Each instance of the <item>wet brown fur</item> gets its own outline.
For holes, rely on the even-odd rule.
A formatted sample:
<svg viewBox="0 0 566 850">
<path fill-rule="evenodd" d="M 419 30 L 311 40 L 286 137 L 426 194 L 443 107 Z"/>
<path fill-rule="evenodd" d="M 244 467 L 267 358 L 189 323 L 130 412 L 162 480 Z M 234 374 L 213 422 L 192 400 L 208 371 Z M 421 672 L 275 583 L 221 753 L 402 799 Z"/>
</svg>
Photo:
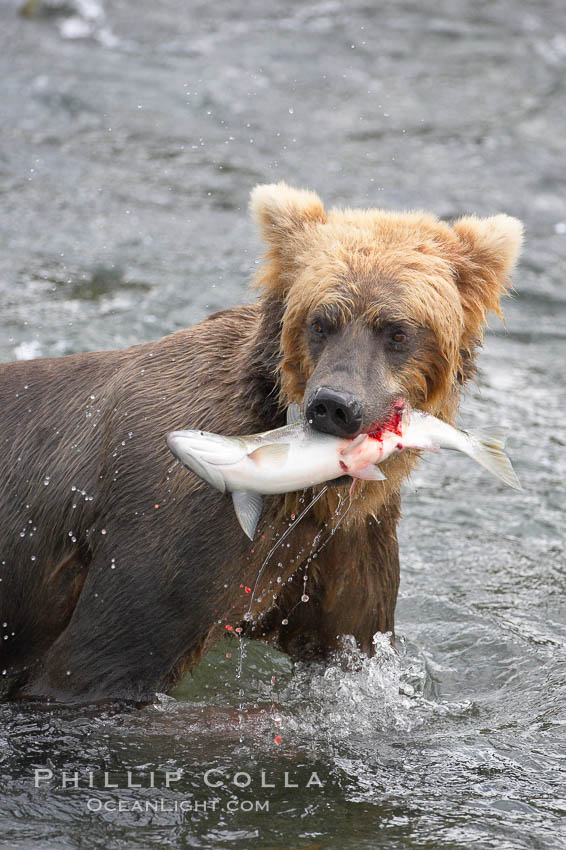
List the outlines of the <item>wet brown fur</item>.
<svg viewBox="0 0 566 850">
<path fill-rule="evenodd" d="M 241 626 L 301 658 L 323 658 L 337 648 L 340 635 L 352 633 L 367 652 L 375 631 L 392 631 L 399 576 L 396 528 L 400 513 L 399 487 L 417 460 L 407 452 L 384 464 L 388 481 L 362 484 L 337 532 L 335 511 L 346 490 L 333 487 L 290 536 L 284 557 L 278 552 L 265 567 L 254 599 L 252 627 L 243 620 L 261 562 L 300 504 L 299 494 L 267 498 L 256 542 L 250 545 L 237 524 L 229 500 L 179 466 L 165 447 L 165 434 L 171 430 L 200 427 L 226 434 L 251 433 L 282 426 L 288 401 L 300 402 L 314 367 L 306 342 L 305 326 L 314 309 L 335 310 L 344 324 L 354 320 L 370 324 L 398 315 L 424 331 L 418 354 L 394 378 L 411 402 L 450 421 L 456 412 L 459 388 L 470 376 L 488 310 L 496 312 L 520 245 L 520 223 L 503 215 L 489 219 L 465 218 L 450 226 L 425 213 L 394 214 L 375 210 L 325 210 L 318 196 L 282 185 L 256 187 L 251 204 L 269 250 L 257 281 L 260 291 L 256 304 L 219 312 L 193 328 L 125 350 L 0 365 L 0 414 L 2 422 L 0 473 L 0 618 L 7 638 L 0 647 L 5 695 L 80 701 L 116 698 L 142 701 L 172 686 L 229 627 Z M 309 604 L 300 603 L 306 564 Z M 327 542 L 312 561 L 314 538 Z"/>
</svg>

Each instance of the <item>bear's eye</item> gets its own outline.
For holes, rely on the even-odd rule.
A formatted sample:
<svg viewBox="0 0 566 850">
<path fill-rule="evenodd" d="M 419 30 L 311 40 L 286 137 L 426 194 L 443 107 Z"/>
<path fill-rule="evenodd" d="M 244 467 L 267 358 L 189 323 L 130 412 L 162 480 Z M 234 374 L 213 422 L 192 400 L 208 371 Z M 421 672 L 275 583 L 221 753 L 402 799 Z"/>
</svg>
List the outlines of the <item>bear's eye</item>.
<svg viewBox="0 0 566 850">
<path fill-rule="evenodd" d="M 409 338 L 409 334 L 405 327 L 393 326 L 389 332 L 389 337 L 390 347 L 395 351 L 403 351 L 405 348 Z"/>
<path fill-rule="evenodd" d="M 315 318 L 311 324 L 311 329 L 313 333 L 317 336 L 322 336 L 325 332 L 323 325 L 321 320 Z"/>
</svg>

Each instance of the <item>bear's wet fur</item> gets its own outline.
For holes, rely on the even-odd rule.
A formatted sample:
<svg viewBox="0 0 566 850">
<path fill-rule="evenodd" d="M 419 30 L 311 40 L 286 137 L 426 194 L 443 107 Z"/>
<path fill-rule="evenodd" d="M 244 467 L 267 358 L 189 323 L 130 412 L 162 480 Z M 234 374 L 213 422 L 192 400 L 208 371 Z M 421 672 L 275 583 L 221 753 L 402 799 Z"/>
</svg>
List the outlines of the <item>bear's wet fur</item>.
<svg viewBox="0 0 566 850">
<path fill-rule="evenodd" d="M 371 653 L 374 632 L 393 632 L 399 572 L 396 529 L 400 514 L 400 486 L 418 460 L 417 452 L 399 454 L 383 464 L 386 482 L 362 482 L 349 503 L 347 486 L 330 487 L 265 566 L 253 599 L 253 622 L 244 619 L 261 564 L 272 545 L 312 493 L 267 497 L 255 541 L 251 544 L 238 526 L 229 495 L 221 495 L 178 464 L 168 450 L 164 435 L 173 430 L 195 427 L 226 434 L 246 434 L 280 427 L 290 401 L 304 404 L 323 361 L 325 380 L 346 364 L 333 361 L 309 336 L 313 315 L 330 316 L 333 345 L 348 344 L 354 353 L 347 377 L 367 396 L 365 430 L 377 408 L 371 399 L 401 395 L 415 405 L 451 422 L 456 412 L 460 388 L 471 377 L 488 310 L 497 313 L 520 247 L 522 226 L 505 214 L 483 219 L 471 215 L 450 225 L 425 212 L 393 213 L 375 210 L 325 210 L 319 196 L 281 184 L 257 186 L 250 203 L 268 250 L 257 280 L 260 295 L 254 304 L 221 311 L 192 328 L 127 349 L 0 364 L 0 620 L 2 627 L 0 670 L 4 696 L 83 702 L 116 699 L 143 702 L 172 687 L 224 633 L 240 628 L 302 659 L 326 658 L 338 648 L 342 635 L 353 634 L 362 649 Z M 374 331 L 398 322 L 409 328 L 414 347 L 381 359 L 373 373 L 367 364 Z M 313 540 L 324 544 L 314 560 Z"/>
</svg>

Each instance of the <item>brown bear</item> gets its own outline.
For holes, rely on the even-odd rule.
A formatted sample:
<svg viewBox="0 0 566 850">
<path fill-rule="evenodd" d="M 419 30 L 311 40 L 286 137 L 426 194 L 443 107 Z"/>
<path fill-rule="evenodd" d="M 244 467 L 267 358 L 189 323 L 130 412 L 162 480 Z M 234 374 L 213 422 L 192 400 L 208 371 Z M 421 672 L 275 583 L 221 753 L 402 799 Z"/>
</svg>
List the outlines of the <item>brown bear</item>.
<svg viewBox="0 0 566 850">
<path fill-rule="evenodd" d="M 229 500 L 179 465 L 168 451 L 165 436 L 171 429 L 200 428 L 226 434 L 255 433 L 283 425 L 288 404 L 298 402 L 321 431 L 352 436 L 380 425 L 398 397 L 451 422 L 456 412 L 460 388 L 471 377 L 488 310 L 497 312 L 520 247 L 522 224 L 507 216 L 461 218 L 451 226 L 426 213 L 344 209 L 326 211 L 318 195 L 282 184 L 257 186 L 250 202 L 268 249 L 257 282 L 260 297 L 254 304 L 221 311 L 192 328 L 132 348 L 0 365 L 0 620 L 2 627 L 0 675 L 4 697 L 46 698 L 74 702 L 115 699 L 143 702 L 172 687 L 224 633 L 238 629 L 272 642 L 298 659 L 324 658 L 337 649 L 342 635 L 353 634 L 362 650 L 371 652 L 374 632 L 393 632 L 399 570 L 396 528 L 400 513 L 400 486 L 418 459 L 418 452 L 398 454 L 383 465 L 387 481 L 363 482 L 349 502 L 347 519 L 341 522 L 349 481 L 337 481 L 302 519 L 276 554 L 260 570 L 266 555 L 311 493 L 266 497 L 256 539 L 252 545 L 240 529 Z M 250 618 L 246 616 L 258 574 Z"/>
</svg>

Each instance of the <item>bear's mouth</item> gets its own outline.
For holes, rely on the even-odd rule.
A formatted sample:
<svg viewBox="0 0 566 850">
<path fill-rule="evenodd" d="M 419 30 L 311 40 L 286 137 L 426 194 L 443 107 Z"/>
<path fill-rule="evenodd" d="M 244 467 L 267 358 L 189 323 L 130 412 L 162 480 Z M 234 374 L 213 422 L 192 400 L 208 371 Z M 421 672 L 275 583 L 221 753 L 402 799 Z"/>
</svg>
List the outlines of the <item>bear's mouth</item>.
<svg viewBox="0 0 566 850">
<path fill-rule="evenodd" d="M 366 432 L 371 437 L 380 441 L 387 431 L 391 431 L 395 434 L 400 436 L 403 422 L 403 417 L 406 411 L 407 405 L 407 401 L 400 397 L 392 401 L 388 414 L 384 420 L 376 423 L 368 428 Z"/>
<path fill-rule="evenodd" d="M 335 479 L 325 482 L 327 486 L 350 486 L 353 480 L 351 476 L 347 475 L 343 475 Z"/>
</svg>

